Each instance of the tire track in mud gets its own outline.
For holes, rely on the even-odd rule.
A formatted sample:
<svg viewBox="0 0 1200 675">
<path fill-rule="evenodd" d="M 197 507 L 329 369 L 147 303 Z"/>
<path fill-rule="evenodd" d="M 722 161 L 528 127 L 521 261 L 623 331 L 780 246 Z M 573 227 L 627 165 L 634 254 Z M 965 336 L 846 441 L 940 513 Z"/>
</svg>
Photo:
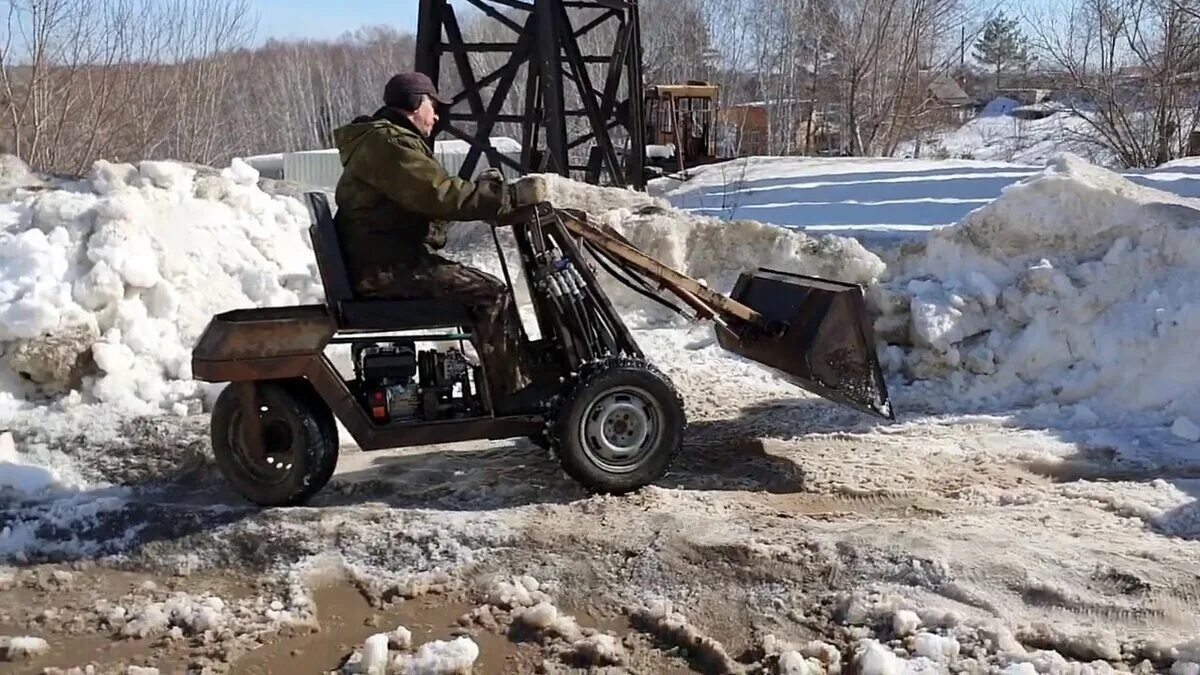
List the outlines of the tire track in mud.
<svg viewBox="0 0 1200 675">
<path fill-rule="evenodd" d="M 1153 583 L 1131 574 L 1113 571 L 1102 573 L 1098 571 L 1088 581 L 1086 589 L 1091 598 L 1069 596 L 1053 589 L 1014 586 L 1010 589 L 1021 596 L 1028 605 L 1048 609 L 1050 616 L 1101 619 L 1146 628 L 1190 628 L 1200 633 L 1200 618 L 1196 613 L 1196 607 L 1200 606 L 1200 577 L 1178 583 Z M 1107 598 L 1108 602 L 1098 602 L 1095 598 Z"/>
<path fill-rule="evenodd" d="M 1064 478 L 1045 469 L 1060 464 L 1074 468 L 1081 480 L 1143 480 L 1168 477 L 1193 478 L 1196 472 L 1188 469 L 1154 473 L 1126 467 L 1103 467 L 1109 459 L 1080 448 L 1085 464 L 1070 456 L 1057 458 L 1070 444 L 1024 431 L 984 424 L 970 426 L 980 432 L 973 436 L 965 426 L 911 425 L 904 429 L 880 429 L 868 439 L 852 433 L 838 432 L 791 439 L 763 439 L 755 441 L 761 453 L 796 462 L 803 477 L 804 492 L 788 494 L 729 494 L 729 499 L 752 513 L 788 518 L 809 517 L 832 522 L 848 518 L 869 522 L 874 518 L 940 518 L 950 524 L 963 517 L 971 517 L 977 529 L 979 517 L 1021 506 L 1024 513 L 1008 518 L 1011 528 L 1038 511 L 1052 512 L 1062 496 L 1053 487 Z M 991 615 L 1006 615 L 1005 607 L 1063 625 L 1113 624 L 1117 633 L 1200 632 L 1195 608 L 1200 605 L 1200 581 L 1172 579 L 1139 589 L 1143 582 L 1136 576 L 1115 580 L 1094 579 L 1074 597 L 1041 595 L 1022 582 L 1005 584 L 1003 573 L 989 565 L 990 548 L 969 546 L 946 560 L 973 564 L 957 565 L 952 579 L 926 586 L 926 591 L 976 607 Z M 1064 569 L 1062 581 L 1070 587 L 1078 585 Z M 1144 570 L 1164 572 L 1161 564 L 1150 563 Z M 1047 456 L 1043 461 L 1027 461 L 1028 454 Z M 861 452 L 864 445 L 872 445 L 872 453 Z M 941 445 L 958 452 L 938 452 Z M 753 447 L 752 442 L 742 439 L 742 447 Z"/>
<path fill-rule="evenodd" d="M 955 505 L 948 501 L 925 493 L 889 492 L 846 493 L 806 493 L 782 495 L 767 495 L 757 494 L 739 495 L 736 500 L 739 506 L 751 511 L 787 518 L 805 517 L 821 519 L 852 518 L 865 518 L 902 515 L 915 518 L 936 517 L 944 515 L 955 509 Z"/>
</svg>

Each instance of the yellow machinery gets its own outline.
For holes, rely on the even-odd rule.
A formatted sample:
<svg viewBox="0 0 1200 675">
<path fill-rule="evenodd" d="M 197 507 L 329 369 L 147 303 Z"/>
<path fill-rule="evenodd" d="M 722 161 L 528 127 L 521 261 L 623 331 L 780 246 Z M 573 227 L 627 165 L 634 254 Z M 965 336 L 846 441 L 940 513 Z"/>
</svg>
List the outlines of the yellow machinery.
<svg viewBox="0 0 1200 675">
<path fill-rule="evenodd" d="M 686 84 L 652 85 L 645 87 L 643 108 L 647 154 L 647 165 L 670 171 L 686 172 L 689 168 L 719 161 L 716 151 L 715 131 L 720 88 L 716 85 L 697 81 L 690 81 Z"/>
</svg>

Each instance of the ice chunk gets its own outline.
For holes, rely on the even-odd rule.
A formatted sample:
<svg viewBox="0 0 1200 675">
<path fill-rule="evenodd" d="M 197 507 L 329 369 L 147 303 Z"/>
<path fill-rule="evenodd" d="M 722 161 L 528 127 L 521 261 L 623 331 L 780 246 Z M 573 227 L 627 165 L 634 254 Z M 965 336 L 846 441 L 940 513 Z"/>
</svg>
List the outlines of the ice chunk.
<svg viewBox="0 0 1200 675">
<path fill-rule="evenodd" d="M 362 649 L 362 660 L 360 664 L 360 671 L 366 675 L 386 675 L 388 660 L 389 634 L 384 633 L 377 633 L 367 638 Z"/>
<path fill-rule="evenodd" d="M 532 607 L 527 609 L 520 614 L 520 618 L 522 622 L 536 629 L 545 629 L 553 625 L 558 617 L 558 612 L 556 608 L 548 602 L 542 602 Z"/>
<path fill-rule="evenodd" d="M 0 493 L 10 490 L 26 496 L 34 496 L 61 483 L 61 477 L 57 471 L 52 468 L 31 462 L 18 452 L 12 435 L 9 431 L 0 432 Z"/>
<path fill-rule="evenodd" d="M 901 661 L 893 652 L 876 640 L 869 639 L 860 641 L 855 656 L 860 675 L 901 675 L 903 671 L 903 666 Z"/>
<path fill-rule="evenodd" d="M 480 653 L 477 644 L 468 637 L 460 637 L 450 641 L 436 640 L 422 645 L 414 655 L 402 655 L 393 660 L 393 665 L 406 675 L 469 675 Z"/>
<path fill-rule="evenodd" d="M 959 642 L 952 636 L 941 636 L 926 632 L 916 636 L 914 640 L 914 650 L 917 655 L 939 662 L 946 662 L 957 658 L 961 648 Z"/>
<path fill-rule="evenodd" d="M 49 650 L 49 645 L 45 639 L 38 637 L 23 636 L 19 637 L 0 638 L 0 647 L 4 648 L 8 661 L 17 661 L 34 658 L 46 654 Z"/>
<path fill-rule="evenodd" d="M 626 658 L 625 649 L 619 639 L 611 635 L 599 633 L 573 641 L 572 650 L 576 658 L 590 665 L 603 666 L 620 665 L 624 663 Z"/>
<path fill-rule="evenodd" d="M 899 636 L 905 636 L 915 632 L 921 625 L 921 619 L 916 613 L 909 610 L 898 610 L 893 617 L 893 631 Z"/>
<path fill-rule="evenodd" d="M 778 663 L 778 673 L 781 675 L 824 675 L 824 669 L 820 663 L 814 659 L 806 659 L 799 653 L 795 651 L 785 651 L 780 655 Z"/>
<path fill-rule="evenodd" d="M 389 634 L 389 648 L 402 651 L 410 649 L 412 645 L 412 635 L 410 630 L 403 626 L 398 626 L 393 632 Z"/>
</svg>

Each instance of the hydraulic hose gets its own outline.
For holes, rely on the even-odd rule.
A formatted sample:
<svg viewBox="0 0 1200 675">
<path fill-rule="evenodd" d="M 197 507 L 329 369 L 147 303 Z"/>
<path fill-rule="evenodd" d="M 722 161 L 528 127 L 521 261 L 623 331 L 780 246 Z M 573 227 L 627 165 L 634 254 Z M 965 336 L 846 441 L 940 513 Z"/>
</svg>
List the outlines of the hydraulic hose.
<svg viewBox="0 0 1200 675">
<path fill-rule="evenodd" d="M 645 281 L 631 272 L 625 271 L 634 281 L 626 278 L 613 269 L 612 265 L 621 266 L 616 261 L 609 257 L 608 253 L 591 242 L 585 241 L 584 245 L 606 272 L 615 279 L 635 292 L 681 315 L 687 316 L 683 309 L 653 292 Z"/>
</svg>

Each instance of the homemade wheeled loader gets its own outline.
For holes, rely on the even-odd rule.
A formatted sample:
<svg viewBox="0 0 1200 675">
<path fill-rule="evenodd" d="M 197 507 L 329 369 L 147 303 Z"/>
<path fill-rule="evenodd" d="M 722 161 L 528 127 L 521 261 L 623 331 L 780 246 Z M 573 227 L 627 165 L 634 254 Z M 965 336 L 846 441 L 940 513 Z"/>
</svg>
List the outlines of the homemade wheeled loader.
<svg viewBox="0 0 1200 675">
<path fill-rule="evenodd" d="M 538 382 L 548 383 L 546 398 L 520 414 L 494 415 L 493 384 L 464 353 L 465 343 L 474 339 L 471 309 L 453 301 L 360 299 L 353 294 L 327 197 L 316 191 L 306 196 L 315 221 L 310 231 L 325 293 L 325 304 L 235 310 L 214 316 L 193 350 L 193 372 L 200 380 L 231 383 L 218 397 L 211 418 L 212 445 L 219 469 L 240 495 L 262 506 L 301 505 L 331 480 L 339 452 L 337 419 L 364 451 L 484 439 L 527 438 L 553 452 L 568 475 L 593 491 L 621 494 L 662 478 L 682 446 L 685 418 L 682 402 L 671 381 L 647 359 L 600 286 L 584 252 L 608 274 L 638 292 L 693 319 L 712 321 L 722 348 L 759 363 L 802 388 L 870 414 L 894 420 L 860 286 L 768 269 L 742 274 L 729 298 L 645 255 L 622 236 L 579 211 L 558 209 L 547 203 L 522 208 L 497 226 L 512 227 L 540 335 L 535 340 L 521 330 L 529 367 Z M 343 375 L 325 353 L 329 345 L 349 345 L 354 373 Z M 513 283 L 497 236 L 495 242 L 510 289 Z"/>
</svg>

